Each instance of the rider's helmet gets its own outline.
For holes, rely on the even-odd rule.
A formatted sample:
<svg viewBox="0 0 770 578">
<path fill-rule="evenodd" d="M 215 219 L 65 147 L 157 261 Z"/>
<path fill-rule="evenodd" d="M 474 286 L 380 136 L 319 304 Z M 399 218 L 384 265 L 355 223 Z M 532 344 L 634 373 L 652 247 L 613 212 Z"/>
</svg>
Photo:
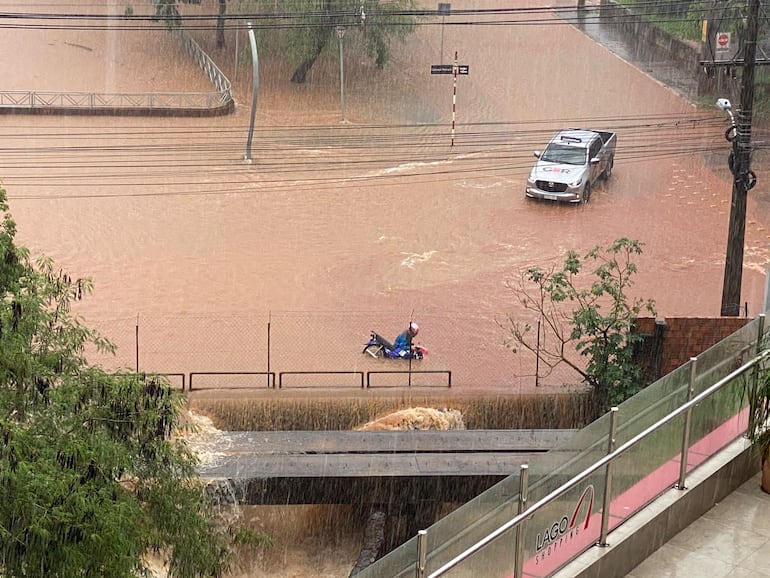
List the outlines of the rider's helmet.
<svg viewBox="0 0 770 578">
<path fill-rule="evenodd" d="M 419 330 L 419 326 L 414 322 L 410 322 L 409 327 L 410 333 L 414 336 L 418 335 Z"/>
</svg>

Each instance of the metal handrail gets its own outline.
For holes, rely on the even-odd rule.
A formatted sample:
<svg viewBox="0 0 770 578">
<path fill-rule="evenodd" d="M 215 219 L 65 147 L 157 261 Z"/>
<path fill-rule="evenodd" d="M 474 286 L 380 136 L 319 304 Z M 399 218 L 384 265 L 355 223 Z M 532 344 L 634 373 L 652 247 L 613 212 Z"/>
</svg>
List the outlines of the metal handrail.
<svg viewBox="0 0 770 578">
<path fill-rule="evenodd" d="M 283 386 L 283 376 L 286 375 L 356 375 L 360 377 L 360 385 L 361 389 L 364 389 L 364 372 L 359 370 L 342 370 L 338 371 L 330 370 L 325 371 L 283 371 L 278 373 L 278 387 L 280 390 Z M 306 386 L 305 387 L 320 387 L 316 385 Z M 302 387 L 304 386 L 293 386 L 296 387 Z"/>
<path fill-rule="evenodd" d="M 519 514 L 483 538 L 430 574 L 426 578 L 437 578 L 453 568 L 511 529 L 519 525 L 534 513 L 552 502 L 603 467 L 609 464 L 644 439 L 662 427 L 693 408 L 732 381 L 770 356 L 770 348 L 758 353 L 754 358 L 720 380 L 669 414 L 665 416 L 608 454 L 555 490 L 545 496 L 523 512 Z"/>
<path fill-rule="evenodd" d="M 451 374 L 452 374 L 451 370 L 422 370 L 406 369 L 404 370 L 372 370 L 366 372 L 366 388 L 375 388 L 379 387 L 383 388 L 388 387 L 402 387 L 400 386 L 372 386 L 370 376 L 373 375 L 401 374 L 410 374 L 410 381 L 412 375 L 431 374 L 446 374 L 448 379 L 446 387 L 451 388 L 452 384 Z M 411 381 L 408 385 L 411 386 Z"/>
<path fill-rule="evenodd" d="M 267 388 L 275 388 L 275 372 L 269 371 L 235 371 L 221 372 L 208 371 L 204 372 L 189 372 L 189 391 L 193 391 L 193 377 L 197 375 L 222 376 L 236 375 L 239 376 L 251 376 L 258 375 L 267 377 Z"/>
</svg>

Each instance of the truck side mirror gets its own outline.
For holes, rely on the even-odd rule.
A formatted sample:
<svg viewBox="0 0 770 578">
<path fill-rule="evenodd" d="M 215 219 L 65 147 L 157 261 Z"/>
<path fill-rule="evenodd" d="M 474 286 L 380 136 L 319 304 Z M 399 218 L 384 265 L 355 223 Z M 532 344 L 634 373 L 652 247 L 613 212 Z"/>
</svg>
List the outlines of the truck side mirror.
<svg viewBox="0 0 770 578">
<path fill-rule="evenodd" d="M 542 154 L 541 151 L 536 151 L 538 150 L 534 151 L 534 157 L 536 158 L 540 158 L 541 154 Z"/>
</svg>

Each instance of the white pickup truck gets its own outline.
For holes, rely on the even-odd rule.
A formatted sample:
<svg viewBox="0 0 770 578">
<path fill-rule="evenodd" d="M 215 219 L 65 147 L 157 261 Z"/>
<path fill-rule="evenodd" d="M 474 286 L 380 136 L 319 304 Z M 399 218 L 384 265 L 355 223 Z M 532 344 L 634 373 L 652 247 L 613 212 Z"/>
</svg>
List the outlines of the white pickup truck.
<svg viewBox="0 0 770 578">
<path fill-rule="evenodd" d="M 538 160 L 533 168 L 527 181 L 526 192 L 527 197 L 557 201 L 565 201 L 573 203 L 587 202 L 590 198 L 593 185 L 599 177 L 609 178 L 613 168 L 617 133 L 582 129 L 570 129 L 558 132 L 550 141 L 543 152 L 535 151 L 534 155 Z"/>
</svg>

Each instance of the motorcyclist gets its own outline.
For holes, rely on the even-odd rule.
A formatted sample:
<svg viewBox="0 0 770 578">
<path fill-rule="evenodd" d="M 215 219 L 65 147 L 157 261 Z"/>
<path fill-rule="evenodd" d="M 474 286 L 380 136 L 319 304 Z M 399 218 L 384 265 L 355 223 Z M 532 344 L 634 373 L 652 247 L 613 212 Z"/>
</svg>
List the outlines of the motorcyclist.
<svg viewBox="0 0 770 578">
<path fill-rule="evenodd" d="M 413 348 L 413 338 L 418 334 L 419 330 L 418 324 L 414 322 L 410 322 L 408 327 L 396 337 L 393 344 L 395 349 L 406 352 L 412 352 Z"/>
</svg>

